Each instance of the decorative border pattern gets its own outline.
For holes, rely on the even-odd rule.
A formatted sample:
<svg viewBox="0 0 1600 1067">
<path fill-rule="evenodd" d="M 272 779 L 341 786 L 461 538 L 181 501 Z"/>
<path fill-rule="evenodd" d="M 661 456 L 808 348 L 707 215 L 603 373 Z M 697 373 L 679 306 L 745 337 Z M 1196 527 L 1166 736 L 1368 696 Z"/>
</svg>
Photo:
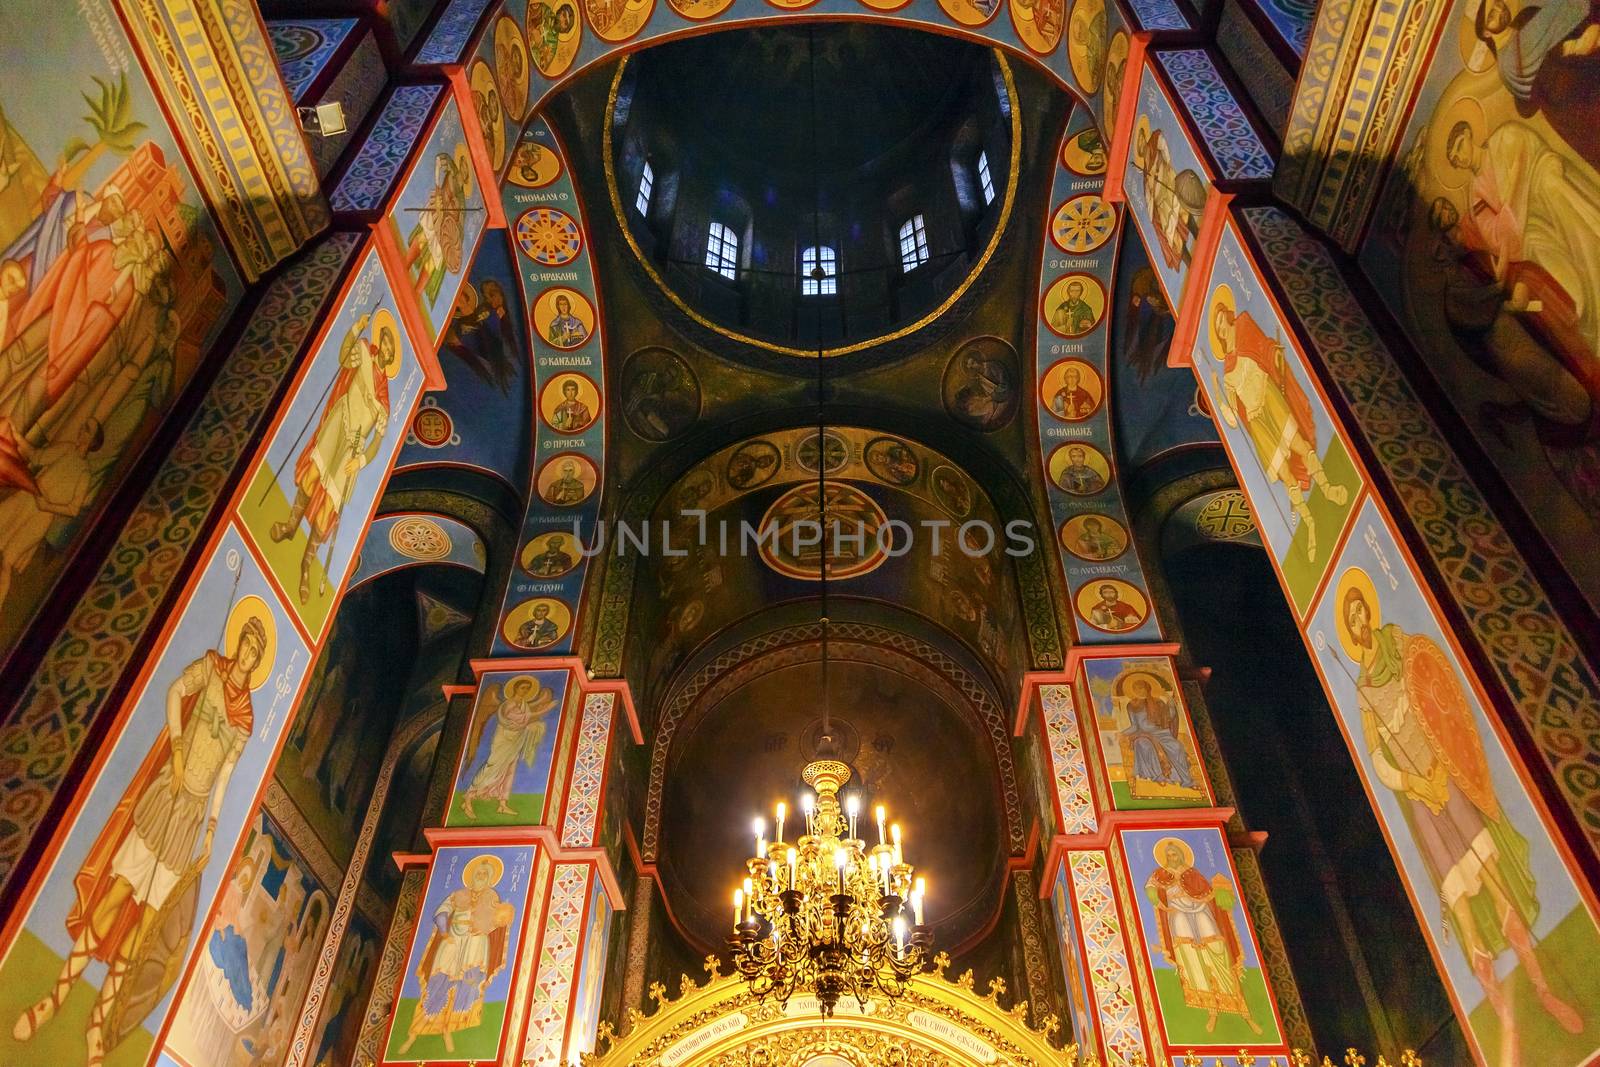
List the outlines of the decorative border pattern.
<svg viewBox="0 0 1600 1067">
<path fill-rule="evenodd" d="M 15 715 L 0 730 L 0 790 L 6 798 L 0 817 L 0 888 L 8 883 L 116 681 L 123 675 L 170 589 L 182 574 L 255 430 L 271 415 L 271 400 L 292 368 L 337 281 L 362 242 L 362 234 L 331 234 L 269 286 L 239 341 L 108 554 L 97 579 L 82 596 L 17 703 Z"/>
<path fill-rule="evenodd" d="M 1275 276 L 1293 282 L 1283 286 L 1290 306 L 1304 325 L 1316 356 L 1358 420 L 1359 428 L 1405 508 L 1445 586 L 1518 713 L 1592 849 L 1600 853 L 1600 754 L 1590 740 L 1600 734 L 1600 701 L 1594 673 L 1528 567 L 1342 279 L 1329 251 L 1279 208 L 1254 208 L 1241 212 Z"/>
<path fill-rule="evenodd" d="M 1188 19 L 1173 0 L 1129 0 L 1129 4 L 1139 28 L 1146 31 L 1160 31 L 1164 30 L 1183 31 L 1191 29 Z"/>
<path fill-rule="evenodd" d="M 494 0 L 453 0 L 449 7 L 436 24 L 414 58 L 415 63 L 421 65 L 440 65 L 460 62 L 470 43 L 473 33 L 483 13 Z"/>
<path fill-rule="evenodd" d="M 551 1067 L 560 1063 L 564 1043 L 573 983 L 580 954 L 584 911 L 588 897 L 590 867 L 586 863 L 556 865 L 541 944 L 526 1038 L 519 1062 L 526 1067 Z"/>
<path fill-rule="evenodd" d="M 307 86 L 326 65 L 329 59 L 359 23 L 351 17 L 267 22 L 267 29 L 282 78 L 292 99 L 298 101 Z"/>
<path fill-rule="evenodd" d="M 1070 684 L 1041 685 L 1039 692 L 1048 742 L 1052 779 L 1063 821 L 1061 832 L 1066 835 L 1093 834 L 1099 829 Z"/>
<path fill-rule="evenodd" d="M 334 211 L 375 211 L 382 208 L 444 89 L 440 84 L 398 86 L 386 102 L 379 117 L 341 178 L 329 200 Z"/>
<path fill-rule="evenodd" d="M 1068 855 L 1074 902 L 1088 964 L 1088 974 L 1104 1039 L 1108 1067 L 1127 1067 L 1144 1056 L 1145 1042 L 1138 1007 L 1134 997 L 1134 984 L 1124 944 L 1122 926 L 1115 901 L 1107 858 L 1101 852 L 1075 851 Z"/>
<path fill-rule="evenodd" d="M 1047 1015 L 1058 1015 L 1058 1008 L 1046 960 L 1045 942 L 1040 911 L 1038 889 L 1031 871 L 1019 870 L 1013 876 L 1012 889 L 1018 912 L 1018 923 L 1023 953 L 1033 1025 L 1039 1027 Z"/>
<path fill-rule="evenodd" d="M 392 1007 L 396 1002 L 425 885 L 427 872 L 425 868 L 412 868 L 404 873 L 384 947 L 373 981 L 361 1029 L 351 1061 L 355 1064 L 374 1064 L 382 1054 L 382 1044 L 388 1032 Z"/>
<path fill-rule="evenodd" d="M 601 800 L 601 791 L 609 748 L 616 694 L 611 692 L 586 694 L 569 785 L 569 799 L 561 830 L 561 845 L 567 849 L 594 846 Z"/>
<path fill-rule="evenodd" d="M 1203 49 L 1156 52 L 1157 58 L 1172 80 L 1177 93 L 1203 139 L 1205 146 L 1218 165 L 1221 178 L 1233 180 L 1262 180 L 1272 177 L 1275 162 L 1221 76 L 1209 53 Z"/>
<path fill-rule="evenodd" d="M 1287 1044 L 1315 1053 L 1315 1041 L 1271 900 L 1261 874 L 1259 859 L 1253 849 L 1233 849 L 1232 853 L 1237 879 L 1256 940 L 1256 946 L 1270 981 Z"/>
</svg>

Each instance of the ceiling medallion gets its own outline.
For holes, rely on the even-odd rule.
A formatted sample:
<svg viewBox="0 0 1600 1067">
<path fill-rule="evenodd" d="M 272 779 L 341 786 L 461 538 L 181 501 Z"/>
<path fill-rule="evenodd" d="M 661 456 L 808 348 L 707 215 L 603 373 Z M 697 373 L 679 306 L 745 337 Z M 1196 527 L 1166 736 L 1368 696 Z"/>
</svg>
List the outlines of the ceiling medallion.
<svg viewBox="0 0 1600 1067">
<path fill-rule="evenodd" d="M 837 759 L 819 758 L 805 766 L 802 777 L 817 792 L 804 794 L 800 803 L 806 829 L 792 845 L 784 841 L 786 805 L 776 806 L 776 839 L 767 841 L 765 820 L 755 820 L 756 852 L 747 862 L 748 876 L 734 895 L 734 928 L 729 940 L 735 967 L 757 999 L 774 998 L 781 1008 L 795 995 L 814 995 L 823 1016 L 830 1018 L 842 997 L 852 996 L 864 1010 L 869 997 L 901 998 L 914 974 L 934 969 L 933 935 L 923 916 L 924 882 L 905 861 L 899 824 L 887 826 L 885 808 L 876 807 L 877 844 L 869 848 L 857 835 L 859 797 L 847 797 L 842 808 L 837 791 L 851 778 L 850 767 Z"/>
</svg>

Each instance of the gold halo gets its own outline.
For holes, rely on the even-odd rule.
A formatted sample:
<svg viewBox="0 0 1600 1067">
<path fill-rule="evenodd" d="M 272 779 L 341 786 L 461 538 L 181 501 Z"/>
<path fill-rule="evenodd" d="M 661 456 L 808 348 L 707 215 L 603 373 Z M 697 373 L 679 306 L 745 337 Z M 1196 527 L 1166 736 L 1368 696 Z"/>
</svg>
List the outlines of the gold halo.
<svg viewBox="0 0 1600 1067">
<path fill-rule="evenodd" d="M 481 854 L 468 862 L 462 873 L 462 885 L 471 887 L 472 883 L 472 875 L 477 868 L 486 866 L 492 868 L 495 874 L 489 886 L 497 885 L 503 876 L 504 870 L 504 865 L 500 858 L 491 854 Z"/>
<path fill-rule="evenodd" d="M 1215 308 L 1219 303 L 1224 305 L 1237 316 L 1237 303 L 1231 287 L 1225 283 L 1219 283 L 1213 291 L 1203 310 L 1206 320 L 1206 328 L 1212 356 L 1220 362 L 1226 360 L 1215 327 Z"/>
<path fill-rule="evenodd" d="M 1125 696 L 1127 691 L 1131 689 L 1131 684 L 1133 680 L 1142 678 L 1150 682 L 1152 690 L 1159 694 L 1171 694 L 1173 690 L 1170 684 L 1158 674 L 1150 670 L 1135 670 L 1124 673 L 1116 680 L 1114 688 L 1119 696 Z"/>
<path fill-rule="evenodd" d="M 1477 15 L 1485 0 L 1469 0 L 1462 8 L 1457 31 L 1459 48 L 1463 64 L 1470 73 L 1483 73 L 1496 66 L 1496 60 L 1489 48 L 1477 35 L 1476 28 Z"/>
<path fill-rule="evenodd" d="M 523 33 L 515 18 L 503 13 L 497 18 L 493 35 L 493 44 L 496 63 L 494 71 L 496 84 L 501 88 L 501 103 L 513 120 L 521 122 L 526 112 L 532 65 Z M 521 55 L 523 68 L 520 83 L 513 83 L 517 93 L 517 100 L 507 99 L 499 68 L 499 48 L 503 39 L 510 42 L 510 46 Z"/>
<path fill-rule="evenodd" d="M 1131 143 L 1131 158 L 1136 169 L 1142 169 L 1139 158 L 1142 154 L 1142 148 L 1152 134 L 1151 124 L 1148 115 L 1140 114 L 1136 121 L 1134 133 Z"/>
<path fill-rule="evenodd" d="M 1160 867 L 1167 867 L 1163 855 L 1167 847 L 1175 845 L 1181 849 L 1186 867 L 1194 867 L 1194 853 L 1192 847 L 1180 838 L 1172 836 L 1167 836 L 1158 840 L 1152 849 L 1152 856 Z"/>
<path fill-rule="evenodd" d="M 509 699 L 509 695 L 513 687 L 522 682 L 529 682 L 537 692 L 542 686 L 538 678 L 531 674 L 524 673 L 516 675 L 508 679 L 500 685 L 502 696 Z"/>
<path fill-rule="evenodd" d="M 453 156 L 453 161 L 459 180 L 465 182 L 469 196 L 473 185 L 474 170 L 471 163 L 470 152 L 464 141 L 456 145 Z"/>
<path fill-rule="evenodd" d="M 387 308 L 380 308 L 373 314 L 370 326 L 372 342 L 375 350 L 381 352 L 379 341 L 382 333 L 386 331 L 394 336 L 394 357 L 383 368 L 385 375 L 392 380 L 397 376 L 399 370 L 401 339 L 399 328 L 393 313 Z"/>
<path fill-rule="evenodd" d="M 1370 626 L 1375 630 L 1381 625 L 1381 607 L 1375 586 L 1371 578 L 1360 567 L 1351 567 L 1342 574 L 1334 590 L 1333 605 L 1336 633 L 1345 652 L 1352 660 L 1359 661 L 1361 657 L 1361 650 L 1349 632 L 1344 609 L 1345 598 L 1352 589 L 1360 590 L 1371 610 Z"/>
<path fill-rule="evenodd" d="M 455 314 L 469 314 L 476 310 L 480 301 L 479 295 L 477 290 L 470 281 L 463 281 L 462 285 L 457 294 L 452 311 Z"/>
<path fill-rule="evenodd" d="M 269 607 L 261 597 L 252 594 L 241 597 L 231 610 L 225 627 L 222 651 L 223 656 L 235 655 L 241 633 L 248 619 L 255 618 L 261 622 L 264 634 L 264 641 L 260 660 L 249 678 L 249 687 L 252 691 L 261 688 L 271 674 L 275 657 L 277 641 L 276 624 Z"/>
<path fill-rule="evenodd" d="M 1487 137 L 1487 124 L 1482 105 L 1473 97 L 1462 95 L 1436 110 L 1436 118 L 1427 130 L 1427 164 L 1429 175 L 1445 189 L 1456 190 L 1466 187 L 1472 176 L 1470 171 L 1457 167 L 1448 160 L 1446 152 L 1449 133 L 1459 121 L 1468 123 L 1475 146 L 1483 144 Z"/>
</svg>

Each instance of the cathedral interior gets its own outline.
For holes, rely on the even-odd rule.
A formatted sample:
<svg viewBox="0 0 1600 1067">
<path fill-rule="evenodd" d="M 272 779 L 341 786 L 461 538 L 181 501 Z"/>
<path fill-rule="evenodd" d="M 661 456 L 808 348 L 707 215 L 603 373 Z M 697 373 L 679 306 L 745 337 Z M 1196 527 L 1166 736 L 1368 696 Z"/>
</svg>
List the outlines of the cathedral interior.
<svg viewBox="0 0 1600 1067">
<path fill-rule="evenodd" d="M 10 0 L 0 6 L 0 1067 L 1576 1067 L 1600 1063 L 1600 94 L 1600 10 L 1585 0 Z"/>
</svg>

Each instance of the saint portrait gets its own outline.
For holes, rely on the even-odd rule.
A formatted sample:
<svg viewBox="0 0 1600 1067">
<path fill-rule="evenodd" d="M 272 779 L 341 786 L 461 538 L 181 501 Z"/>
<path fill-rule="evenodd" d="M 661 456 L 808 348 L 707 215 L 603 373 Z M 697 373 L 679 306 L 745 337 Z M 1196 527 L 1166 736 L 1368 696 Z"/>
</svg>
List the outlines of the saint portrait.
<svg viewBox="0 0 1600 1067">
<path fill-rule="evenodd" d="M 1108 146 L 1099 130 L 1091 126 L 1069 137 L 1064 142 L 1061 155 L 1062 165 L 1072 173 L 1084 176 L 1097 176 L 1105 173 L 1108 165 Z"/>
<path fill-rule="evenodd" d="M 541 499 L 554 507 L 575 507 L 588 499 L 599 483 L 599 474 L 592 461 L 580 453 L 564 453 L 549 459 L 539 471 L 537 485 Z"/>
<path fill-rule="evenodd" d="M 1019 402 L 1019 373 L 1015 353 L 1008 344 L 997 338 L 982 337 L 967 341 L 952 356 L 945 368 L 942 383 L 943 400 L 947 411 L 957 421 L 981 432 L 991 432 L 1009 424 Z"/>
<path fill-rule="evenodd" d="M 576 568 L 581 558 L 574 535 L 567 531 L 556 531 L 538 535 L 530 539 L 524 547 L 519 559 L 521 566 L 532 576 L 542 578 L 555 578 L 569 573 Z"/>
<path fill-rule="evenodd" d="M 765 440 L 755 440 L 739 446 L 729 458 L 725 474 L 728 487 L 741 492 L 758 487 L 771 480 L 781 467 L 781 454 L 776 446 Z"/>
<path fill-rule="evenodd" d="M 570 67 L 578 50 L 582 26 L 576 0 L 534 0 L 527 8 L 527 29 L 528 47 L 535 68 L 547 79 L 559 78 Z"/>
<path fill-rule="evenodd" d="M 1085 360 L 1070 358 L 1058 362 L 1050 367 L 1041 381 L 1041 399 L 1048 411 L 1057 418 L 1069 422 L 1083 421 L 1099 410 L 1105 393 L 1103 380 L 1098 370 Z"/>
<path fill-rule="evenodd" d="M 496 816 L 507 816 L 525 823 L 537 823 L 542 818 L 554 729 L 560 713 L 559 699 L 547 680 L 535 675 L 516 675 L 501 683 L 482 688 L 450 807 L 450 825 L 484 825 L 503 821 Z"/>
<path fill-rule="evenodd" d="M 1075 442 L 1057 447 L 1050 455 L 1047 466 L 1052 482 L 1060 489 L 1075 496 L 1092 496 L 1105 490 L 1110 485 L 1111 473 L 1110 463 L 1106 455 L 1093 445 Z"/>
<path fill-rule="evenodd" d="M 1061 545 L 1077 558 L 1092 562 L 1103 562 L 1120 556 L 1127 549 L 1129 542 L 1128 533 L 1121 523 L 1107 515 L 1089 512 L 1075 515 L 1062 524 L 1060 534 Z M 1086 484 L 1092 484 L 1096 472 L 1089 468 L 1090 481 Z"/>
<path fill-rule="evenodd" d="M 1077 591 L 1074 597 L 1074 605 L 1081 620 L 1097 630 L 1109 633 L 1123 633 L 1139 629 L 1148 617 L 1149 603 L 1143 592 L 1123 579 L 1109 578 L 1089 582 Z"/>
<path fill-rule="evenodd" d="M 546 597 L 537 597 L 522 602 L 508 612 L 502 625 L 502 636 L 513 646 L 529 650 L 538 650 L 555 644 L 565 637 L 570 628 L 572 619 L 571 609 L 561 601 Z"/>
<path fill-rule="evenodd" d="M 497 18 L 493 35 L 494 73 L 502 105 L 513 121 L 521 122 L 527 107 L 531 72 L 526 44 L 521 29 L 513 17 L 503 14 Z"/>
<path fill-rule="evenodd" d="M 1100 91 L 1106 71 L 1108 26 L 1105 0 L 1074 0 L 1068 23 L 1068 54 L 1069 64 L 1080 88 L 1087 94 L 1091 95 Z"/>
<path fill-rule="evenodd" d="M 1148 206 L 1150 228 L 1155 236 L 1159 257 L 1168 269 L 1181 274 L 1186 271 L 1193 258 L 1193 248 L 1207 200 L 1207 183 L 1198 170 L 1192 167 L 1176 168 L 1169 134 L 1159 127 L 1153 127 L 1149 115 L 1141 114 L 1138 118 L 1130 151 L 1130 164 L 1139 175 L 1144 203 Z"/>
<path fill-rule="evenodd" d="M 601 400 L 598 388 L 587 376 L 574 372 L 566 372 L 555 376 L 543 387 L 540 400 L 541 416 L 546 424 L 558 433 L 570 435 L 581 433 L 593 425 L 599 413 Z"/>
<path fill-rule="evenodd" d="M 1069 339 L 1085 336 L 1101 323 L 1106 307 L 1105 289 L 1098 279 L 1089 274 L 1071 273 L 1056 279 L 1046 291 L 1041 310 L 1046 324 L 1053 333 Z"/>
<path fill-rule="evenodd" d="M 666 442 L 685 432 L 700 417 L 701 393 L 697 378 L 684 360 L 668 348 L 644 348 L 631 355 L 622 368 L 621 387 L 624 421 L 633 433 L 647 441 Z"/>
<path fill-rule="evenodd" d="M 483 59 L 476 59 L 471 66 L 467 77 L 473 109 L 477 117 L 491 164 L 497 171 L 504 161 L 508 134 L 500 96 L 501 92 L 494 73 Z"/>
<path fill-rule="evenodd" d="M 898 487 L 908 486 L 916 480 L 920 472 L 920 462 L 909 444 L 897 438 L 879 437 L 869 441 L 864 453 L 864 460 L 870 472 L 882 482 Z"/>
<path fill-rule="evenodd" d="M 544 291 L 534 302 L 531 316 L 538 338 L 553 347 L 563 350 L 578 349 L 589 340 L 594 330 L 596 319 L 592 304 L 586 296 L 574 289 L 558 287 Z"/>
<path fill-rule="evenodd" d="M 563 173 L 560 158 L 553 148 L 532 139 L 526 139 L 519 142 L 513 151 L 511 163 L 507 173 L 507 180 L 523 188 L 542 188 L 554 182 Z"/>
</svg>

